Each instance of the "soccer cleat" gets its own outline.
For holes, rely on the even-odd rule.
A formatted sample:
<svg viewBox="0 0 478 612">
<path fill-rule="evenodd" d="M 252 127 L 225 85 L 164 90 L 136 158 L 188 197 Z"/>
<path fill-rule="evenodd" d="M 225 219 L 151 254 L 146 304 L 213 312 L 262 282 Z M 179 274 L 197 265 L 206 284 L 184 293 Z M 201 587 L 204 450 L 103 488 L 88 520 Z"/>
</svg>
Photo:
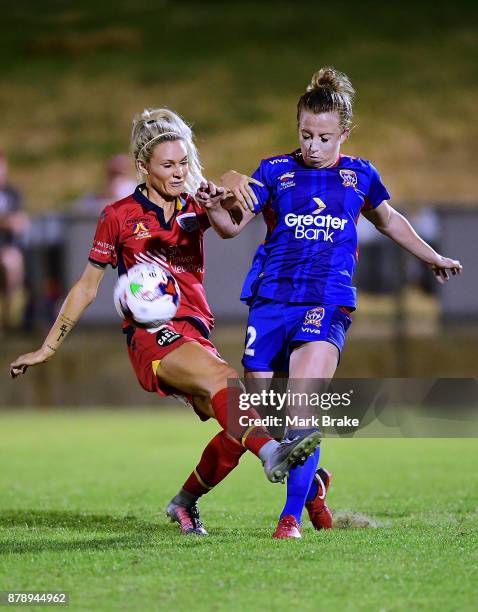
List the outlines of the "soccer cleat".
<svg viewBox="0 0 478 612">
<path fill-rule="evenodd" d="M 274 533 L 272 537 L 276 539 L 301 538 L 301 527 L 293 515 L 287 515 L 279 519 L 278 524 Z"/>
<path fill-rule="evenodd" d="M 268 479 L 272 482 L 284 482 L 285 478 L 289 475 L 290 468 L 305 462 L 308 457 L 313 453 L 321 441 L 321 435 L 319 431 L 312 432 L 295 438 L 291 440 L 282 441 L 264 462 L 264 470 Z"/>
<path fill-rule="evenodd" d="M 170 521 L 179 523 L 181 533 L 186 534 L 194 534 L 204 536 L 208 535 L 208 533 L 204 527 L 200 519 L 199 510 L 197 504 L 195 504 L 189 507 L 180 505 L 170 501 L 165 514 L 172 520 Z"/>
<path fill-rule="evenodd" d="M 332 514 L 325 501 L 326 495 L 332 479 L 332 474 L 323 468 L 318 468 L 314 478 L 318 486 L 317 496 L 312 501 L 306 502 L 305 507 L 307 510 L 313 526 L 316 530 L 327 529 L 331 529 L 333 525 L 332 522 Z"/>
</svg>

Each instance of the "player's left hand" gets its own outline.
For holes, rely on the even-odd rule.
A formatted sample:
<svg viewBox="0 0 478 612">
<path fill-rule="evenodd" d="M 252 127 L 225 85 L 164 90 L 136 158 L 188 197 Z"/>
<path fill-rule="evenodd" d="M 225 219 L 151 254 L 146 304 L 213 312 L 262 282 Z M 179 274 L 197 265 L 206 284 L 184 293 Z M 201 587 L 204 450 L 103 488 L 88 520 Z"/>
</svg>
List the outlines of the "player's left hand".
<svg viewBox="0 0 478 612">
<path fill-rule="evenodd" d="M 450 279 L 449 270 L 453 276 L 461 274 L 463 267 L 459 261 L 448 258 L 438 255 L 437 260 L 430 265 L 430 266 L 433 271 L 438 282 L 442 284 L 446 283 Z"/>
<path fill-rule="evenodd" d="M 28 367 L 40 364 L 45 362 L 54 357 L 55 351 L 47 346 L 43 346 L 36 351 L 25 354 L 20 356 L 10 364 L 10 375 L 12 379 L 24 374 L 27 371 Z"/>
<path fill-rule="evenodd" d="M 216 185 L 210 181 L 206 182 L 202 181 L 194 197 L 197 202 L 202 206 L 207 209 L 219 207 L 225 196 L 225 189 Z"/>
<path fill-rule="evenodd" d="M 255 207 L 258 203 L 257 197 L 250 184 L 255 184 L 261 187 L 265 186 L 261 182 L 247 175 L 241 174 L 233 170 L 230 170 L 220 177 L 223 185 L 237 200 L 244 210 L 249 210 L 254 211 Z"/>
</svg>

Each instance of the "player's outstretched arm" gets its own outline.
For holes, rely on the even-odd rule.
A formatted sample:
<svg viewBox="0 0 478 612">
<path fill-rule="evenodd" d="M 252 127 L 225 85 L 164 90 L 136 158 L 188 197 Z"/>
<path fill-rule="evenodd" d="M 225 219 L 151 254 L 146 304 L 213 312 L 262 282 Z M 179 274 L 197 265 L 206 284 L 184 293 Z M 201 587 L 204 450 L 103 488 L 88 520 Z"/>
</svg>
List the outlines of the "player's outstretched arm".
<svg viewBox="0 0 478 612">
<path fill-rule="evenodd" d="M 449 279 L 448 270 L 454 275 L 460 274 L 462 270 L 462 264 L 457 260 L 451 259 L 443 256 L 438 253 L 417 234 L 406 218 L 395 210 L 384 200 L 377 208 L 363 213 L 366 218 L 373 223 L 380 232 L 393 240 L 400 246 L 425 263 L 432 269 L 439 283 L 446 283 Z"/>
<path fill-rule="evenodd" d="M 196 201 L 205 208 L 211 225 L 218 235 L 224 238 L 230 238 L 235 236 L 240 233 L 247 224 L 255 215 L 248 209 L 245 210 L 237 205 L 237 201 L 234 195 L 227 196 L 225 188 L 217 186 L 210 181 L 202 183 L 195 195 Z"/>
<path fill-rule="evenodd" d="M 45 362 L 53 356 L 89 304 L 95 299 L 98 287 L 103 277 L 105 270 L 88 263 L 82 275 L 67 295 L 59 314 L 39 350 L 20 356 L 10 364 L 10 376 L 14 378 L 25 373 L 28 367 Z"/>
</svg>

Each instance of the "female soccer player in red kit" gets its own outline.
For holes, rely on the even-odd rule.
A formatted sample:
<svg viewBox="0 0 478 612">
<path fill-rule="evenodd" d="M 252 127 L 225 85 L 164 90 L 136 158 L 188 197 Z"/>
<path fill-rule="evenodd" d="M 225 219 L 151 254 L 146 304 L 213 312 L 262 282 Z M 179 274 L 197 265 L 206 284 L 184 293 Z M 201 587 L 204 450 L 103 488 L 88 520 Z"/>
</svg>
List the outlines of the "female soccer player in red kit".
<svg viewBox="0 0 478 612">
<path fill-rule="evenodd" d="M 146 110 L 134 119 L 131 143 L 136 166 L 144 180 L 132 195 L 107 206 L 100 215 L 88 262 L 81 277 L 69 292 L 57 318 L 40 349 L 17 358 L 11 365 L 12 378 L 25 373 L 28 367 L 42 363 L 52 358 L 85 309 L 93 301 L 107 265 L 117 266 L 120 275 L 139 262 L 153 262 L 168 268 L 176 278 L 181 292 L 181 302 L 175 319 L 154 333 L 124 324 L 129 356 L 139 382 L 145 390 L 163 395 L 178 395 L 188 400 L 201 419 L 216 418 L 222 428 L 217 437 L 219 446 L 228 448 L 227 457 L 239 457 L 245 447 L 261 458 L 267 478 L 273 482 L 284 479 L 291 467 L 314 452 L 321 437 L 315 432 L 292 442 L 278 443 L 262 427 L 240 428 L 237 419 L 240 387 L 228 388 L 228 379 L 237 379 L 238 375 L 218 354 L 208 337 L 213 321 L 202 284 L 204 274 L 203 233 L 210 225 L 206 212 L 192 197 L 203 179 L 197 152 L 190 129 L 179 116 L 167 109 Z M 168 513 L 172 520 L 179 522 L 183 532 L 205 534 L 195 504 L 186 504 L 182 499 L 170 502 Z M 213 203 L 223 198 L 223 189 L 210 194 Z M 240 415 L 247 415 L 252 419 L 258 416 L 255 410 L 242 410 Z M 214 463 L 215 471 L 221 467 Z"/>
</svg>

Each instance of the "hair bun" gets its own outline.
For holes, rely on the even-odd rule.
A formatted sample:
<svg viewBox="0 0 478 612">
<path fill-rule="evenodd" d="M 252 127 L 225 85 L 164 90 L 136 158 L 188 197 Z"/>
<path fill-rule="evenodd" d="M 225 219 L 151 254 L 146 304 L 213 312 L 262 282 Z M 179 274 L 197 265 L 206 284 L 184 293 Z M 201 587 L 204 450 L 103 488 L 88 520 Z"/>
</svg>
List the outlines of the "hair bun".
<svg viewBox="0 0 478 612">
<path fill-rule="evenodd" d="M 323 67 L 312 75 L 311 81 L 306 90 L 308 92 L 316 90 L 324 89 L 341 94 L 345 94 L 351 97 L 356 93 L 348 77 L 343 73 L 336 70 L 332 67 Z"/>
<path fill-rule="evenodd" d="M 151 119 L 152 114 L 155 110 L 156 109 L 151 109 L 147 108 L 149 109 L 144 109 L 144 111 L 139 115 L 139 119 L 142 120 L 146 121 Z"/>
</svg>

